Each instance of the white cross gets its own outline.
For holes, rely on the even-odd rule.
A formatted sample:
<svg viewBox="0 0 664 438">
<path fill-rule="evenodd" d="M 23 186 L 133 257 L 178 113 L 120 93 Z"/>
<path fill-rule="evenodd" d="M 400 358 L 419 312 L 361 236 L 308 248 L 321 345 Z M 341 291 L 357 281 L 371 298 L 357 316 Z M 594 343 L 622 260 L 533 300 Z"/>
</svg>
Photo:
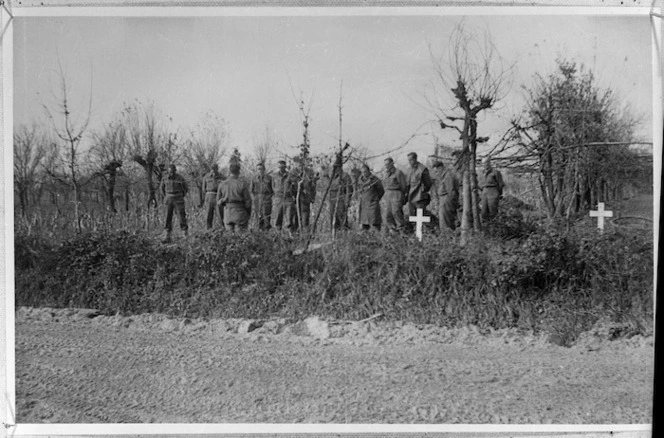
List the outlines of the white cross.
<svg viewBox="0 0 664 438">
<path fill-rule="evenodd" d="M 416 235 L 419 240 L 422 241 L 422 226 L 424 222 L 430 222 L 430 217 L 423 215 L 423 209 L 419 208 L 418 207 L 416 216 L 410 216 L 409 219 L 410 222 L 416 222 Z"/>
<path fill-rule="evenodd" d="M 607 217 L 613 217 L 613 213 L 612 211 L 604 210 L 604 204 L 605 203 L 602 202 L 598 203 L 598 210 L 596 211 L 590 211 L 590 216 L 593 217 L 597 217 L 598 219 L 598 228 L 601 230 L 605 229 L 604 228 L 604 218 Z"/>
</svg>

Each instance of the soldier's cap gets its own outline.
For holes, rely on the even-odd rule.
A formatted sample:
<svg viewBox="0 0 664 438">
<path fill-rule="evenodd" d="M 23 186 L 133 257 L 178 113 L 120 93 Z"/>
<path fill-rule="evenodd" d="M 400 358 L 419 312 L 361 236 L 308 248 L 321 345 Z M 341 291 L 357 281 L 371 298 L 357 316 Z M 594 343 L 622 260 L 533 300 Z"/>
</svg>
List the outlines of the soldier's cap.
<svg viewBox="0 0 664 438">
<path fill-rule="evenodd" d="M 286 165 L 286 161 L 284 160 L 279 160 L 278 163 L 279 165 L 284 164 L 282 165 Z"/>
</svg>

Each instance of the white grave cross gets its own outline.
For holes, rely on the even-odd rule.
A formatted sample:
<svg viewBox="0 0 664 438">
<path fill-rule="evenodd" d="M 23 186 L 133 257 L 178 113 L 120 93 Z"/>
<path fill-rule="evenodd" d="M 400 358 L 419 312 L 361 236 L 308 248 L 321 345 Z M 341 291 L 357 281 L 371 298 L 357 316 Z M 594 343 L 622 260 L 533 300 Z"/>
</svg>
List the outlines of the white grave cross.
<svg viewBox="0 0 664 438">
<path fill-rule="evenodd" d="M 604 228 L 604 218 L 607 217 L 613 217 L 613 212 L 608 210 L 604 210 L 604 204 L 605 203 L 602 202 L 598 203 L 598 210 L 596 211 L 590 211 L 590 216 L 593 217 L 597 217 L 598 219 L 598 228 L 601 230 L 605 229 Z"/>
<path fill-rule="evenodd" d="M 416 222 L 416 236 L 421 242 L 423 237 L 422 230 L 422 226 L 424 222 L 430 222 L 431 218 L 423 215 L 423 209 L 419 208 L 418 207 L 416 216 L 410 216 L 409 219 L 410 222 Z"/>
</svg>

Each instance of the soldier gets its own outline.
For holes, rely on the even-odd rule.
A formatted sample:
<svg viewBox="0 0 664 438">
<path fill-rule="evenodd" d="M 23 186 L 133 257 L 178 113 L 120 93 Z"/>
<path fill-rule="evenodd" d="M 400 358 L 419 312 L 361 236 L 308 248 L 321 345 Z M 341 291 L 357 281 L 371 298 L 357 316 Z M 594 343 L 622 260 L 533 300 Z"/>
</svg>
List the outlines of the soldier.
<svg viewBox="0 0 664 438">
<path fill-rule="evenodd" d="M 403 212 L 403 206 L 406 202 L 407 198 L 407 190 L 408 186 L 405 174 L 394 166 L 394 162 L 392 158 L 388 158 L 384 160 L 385 166 L 386 176 L 383 183 L 385 191 L 386 209 L 386 222 L 389 230 L 404 231 L 406 224 Z"/>
<path fill-rule="evenodd" d="M 291 230 L 294 226 L 294 216 L 295 210 L 292 183 L 292 177 L 286 169 L 286 161 L 281 160 L 278 162 L 279 170 L 272 178 L 272 188 L 274 195 L 272 214 L 275 220 L 274 226 L 278 231 L 284 227 Z"/>
<path fill-rule="evenodd" d="M 430 196 L 429 191 L 432 185 L 432 181 L 430 177 L 428 169 L 422 164 L 418 162 L 416 153 L 412 152 L 408 154 L 409 168 L 407 172 L 408 192 L 407 198 L 409 211 L 409 216 L 415 216 L 418 209 L 422 209 L 424 215 L 429 216 L 430 214 L 426 208 L 430 201 Z"/>
<path fill-rule="evenodd" d="M 348 221 L 348 211 L 353 195 L 353 183 L 351 178 L 347 173 L 343 172 L 341 159 L 338 157 L 333 166 L 332 170 L 330 187 L 329 192 L 329 214 L 331 226 L 335 229 L 350 229 L 350 225 Z"/>
<path fill-rule="evenodd" d="M 363 230 L 368 230 L 373 227 L 380 232 L 382 222 L 382 218 L 380 206 L 380 200 L 383 196 L 385 192 L 382 184 L 379 178 L 372 174 L 367 164 L 362 165 L 362 173 L 358 180 L 358 184 L 360 196 L 359 221 Z"/>
<path fill-rule="evenodd" d="M 251 181 L 250 190 L 253 197 L 254 206 L 258 219 L 258 225 L 260 230 L 269 230 L 271 227 L 271 222 L 272 200 L 274 194 L 273 187 L 273 177 L 265 172 L 265 165 L 261 161 L 257 166 L 258 175 Z"/>
<path fill-rule="evenodd" d="M 237 230 L 242 231 L 247 229 L 251 213 L 252 201 L 248 183 L 239 178 L 240 164 L 234 163 L 229 166 L 230 175 L 228 179 L 220 183 L 217 195 L 217 203 L 224 208 L 224 225 L 226 230 L 233 231 Z"/>
<path fill-rule="evenodd" d="M 484 184 L 482 194 L 481 215 L 484 219 L 489 220 L 494 219 L 498 212 L 499 201 L 502 197 L 502 195 L 504 184 L 501 173 L 492 167 L 491 158 L 488 156 L 484 158 L 483 163 L 485 171 L 484 176 Z"/>
<path fill-rule="evenodd" d="M 298 208 L 297 213 L 300 215 L 294 218 L 295 224 L 295 228 L 299 228 L 304 230 L 308 230 L 310 225 L 311 207 L 315 200 L 317 187 L 317 180 L 311 168 L 305 168 L 303 172 L 299 171 L 294 172 L 293 177 L 294 198 Z"/>
<path fill-rule="evenodd" d="M 221 225 L 223 226 L 223 209 L 219 207 L 216 201 L 216 197 L 219 185 L 220 182 L 224 179 L 223 175 L 219 172 L 219 167 L 217 163 L 213 164 L 210 172 L 204 176 L 203 187 L 205 194 L 205 202 L 207 214 L 206 219 L 207 229 L 210 230 L 213 226 L 215 210 L 218 210 Z"/>
<path fill-rule="evenodd" d="M 171 241 L 173 213 L 176 209 L 179 216 L 180 227 L 186 237 L 188 233 L 188 226 L 186 216 L 184 198 L 188 192 L 188 187 L 184 178 L 178 173 L 175 164 L 170 164 L 168 175 L 161 180 L 160 190 L 164 198 L 164 203 L 166 207 L 166 223 L 165 227 L 166 233 L 164 243 L 168 243 Z"/>
<path fill-rule="evenodd" d="M 434 183 L 433 190 L 438 202 L 439 226 L 441 231 L 446 227 L 452 230 L 456 229 L 457 212 L 459 196 L 459 181 L 453 169 L 446 168 L 441 160 L 433 164 L 433 169 L 436 176 Z"/>
</svg>

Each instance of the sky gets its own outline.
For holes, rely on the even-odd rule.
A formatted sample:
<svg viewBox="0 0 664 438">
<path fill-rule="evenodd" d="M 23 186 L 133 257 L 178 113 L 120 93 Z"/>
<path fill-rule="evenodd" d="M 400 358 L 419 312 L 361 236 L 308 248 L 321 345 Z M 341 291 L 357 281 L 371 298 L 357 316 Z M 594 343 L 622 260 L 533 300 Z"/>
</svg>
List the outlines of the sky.
<svg viewBox="0 0 664 438">
<path fill-rule="evenodd" d="M 45 121 L 43 106 L 54 89 L 59 59 L 71 90 L 72 114 L 85 112 L 90 93 L 93 103 L 89 133 L 104 128 L 128 101 L 153 102 L 160 113 L 171 118 L 171 128 L 185 130 L 196 125 L 210 110 L 227 120 L 230 131 L 230 147 L 238 147 L 245 156 L 252 153 L 255 140 L 268 128 L 279 142 L 278 153 L 294 155 L 302 137 L 302 122 L 296 98 L 310 105 L 310 134 L 313 153 L 329 153 L 338 143 L 340 93 L 343 107 L 343 139 L 375 156 L 408 143 L 392 154 L 397 162 L 405 162 L 406 153 L 431 154 L 435 137 L 447 145 L 459 146 L 458 134 L 437 128 L 431 101 L 431 85 L 436 79 L 431 53 L 448 57 L 450 32 L 461 22 L 470 35 L 489 35 L 505 66 L 512 66 L 511 85 L 494 109 L 479 118 L 479 134 L 490 136 L 489 147 L 508 129 L 510 119 L 524 111 L 524 87 L 532 86 L 534 74 L 548 75 L 554 71 L 556 58 L 572 59 L 594 70 L 600 86 L 614 89 L 622 102 L 629 104 L 642 123 L 636 132 L 645 142 L 652 139 L 652 102 L 651 31 L 648 17 L 536 16 L 426 16 L 191 17 L 161 18 L 139 17 L 85 17 L 37 18 L 17 17 L 14 23 L 14 124 Z M 449 95 L 440 94 L 440 106 L 452 108 L 453 102 Z"/>
</svg>

